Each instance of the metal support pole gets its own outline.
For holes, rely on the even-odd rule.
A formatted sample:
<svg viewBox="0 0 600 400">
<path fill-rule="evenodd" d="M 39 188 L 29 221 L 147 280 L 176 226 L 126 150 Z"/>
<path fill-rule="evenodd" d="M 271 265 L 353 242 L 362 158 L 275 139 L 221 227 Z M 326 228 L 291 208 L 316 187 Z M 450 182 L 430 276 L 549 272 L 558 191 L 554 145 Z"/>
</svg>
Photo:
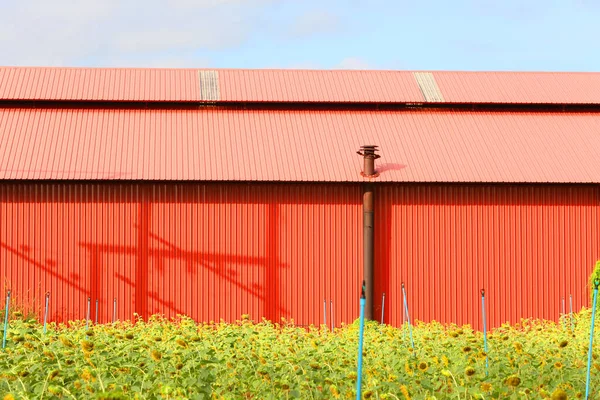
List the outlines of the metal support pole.
<svg viewBox="0 0 600 400">
<path fill-rule="evenodd" d="M 334 332 L 335 323 L 334 322 L 334 313 L 333 306 L 333 302 L 331 299 L 330 303 L 330 307 L 331 321 L 331 331 Z"/>
<path fill-rule="evenodd" d="M 327 310 L 326 305 L 326 300 L 324 300 L 323 305 L 324 324 L 326 327 L 327 325 L 327 315 L 326 308 Z"/>
<path fill-rule="evenodd" d="M 570 293 L 570 316 L 571 330 L 574 331 L 574 327 L 573 310 L 572 296 Z"/>
<path fill-rule="evenodd" d="M 86 323 L 86 330 L 87 330 L 89 326 L 90 312 L 90 307 L 91 299 L 92 298 L 88 297 L 87 302 Z"/>
<path fill-rule="evenodd" d="M 117 300 L 115 296 L 113 304 L 113 315 L 112 322 L 114 323 L 116 321 L 117 305 Z"/>
<path fill-rule="evenodd" d="M 566 329 L 566 316 L 565 303 L 565 299 L 566 298 L 562 297 L 562 312 L 563 328 Z"/>
<path fill-rule="evenodd" d="M 381 324 L 385 323 L 384 322 L 384 318 L 385 302 L 385 291 L 382 296 L 382 305 L 381 320 Z"/>
<path fill-rule="evenodd" d="M 96 299 L 95 306 L 95 324 L 99 323 L 98 322 L 98 309 L 99 301 L 100 300 Z"/>
<path fill-rule="evenodd" d="M 45 309 L 44 318 L 43 329 L 43 333 L 46 334 L 47 330 L 47 320 L 49 308 L 49 304 L 50 292 L 47 292 L 45 298 Z"/>
</svg>

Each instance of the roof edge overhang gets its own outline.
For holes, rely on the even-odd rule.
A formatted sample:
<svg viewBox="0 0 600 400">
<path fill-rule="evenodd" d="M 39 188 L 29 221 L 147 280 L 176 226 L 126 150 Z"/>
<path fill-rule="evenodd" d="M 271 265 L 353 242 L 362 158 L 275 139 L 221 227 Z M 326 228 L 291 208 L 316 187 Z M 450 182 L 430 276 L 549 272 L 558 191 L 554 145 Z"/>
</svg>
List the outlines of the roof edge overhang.
<svg viewBox="0 0 600 400">
<path fill-rule="evenodd" d="M 296 102 L 248 101 L 126 101 L 100 100 L 46 100 L 0 99 L 0 108 L 47 109 L 133 109 L 166 110 L 220 109 L 237 110 L 251 110 L 328 111 L 335 110 L 378 111 L 405 111 L 424 110 L 433 111 L 437 110 L 466 111 L 521 112 L 600 112 L 600 103 L 475 103 L 443 102 L 310 102 L 300 101 Z"/>
<path fill-rule="evenodd" d="M 178 180 L 110 179 L 0 179 L 0 185 L 5 184 L 101 184 L 109 185 L 126 184 L 151 185 L 270 185 L 327 185 L 336 186 L 361 185 L 365 183 L 374 184 L 381 186 L 395 186 L 399 185 L 414 186 L 424 186 L 428 185 L 435 186 L 439 185 L 450 186 L 477 186 L 481 187 L 492 186 L 599 186 L 600 182 L 550 182 L 498 181 L 494 182 L 476 181 L 379 181 L 376 179 L 370 180 L 366 179 L 361 181 L 320 181 L 298 180 L 254 180 L 250 181 L 238 180 Z"/>
</svg>

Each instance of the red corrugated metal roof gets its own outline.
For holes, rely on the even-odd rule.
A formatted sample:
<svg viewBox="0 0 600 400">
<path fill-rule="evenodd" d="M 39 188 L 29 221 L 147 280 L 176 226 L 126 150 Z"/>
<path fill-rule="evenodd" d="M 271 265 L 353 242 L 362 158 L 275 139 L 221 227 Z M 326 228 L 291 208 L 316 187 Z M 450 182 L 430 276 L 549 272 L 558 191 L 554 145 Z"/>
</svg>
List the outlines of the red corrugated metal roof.
<svg viewBox="0 0 600 400">
<path fill-rule="evenodd" d="M 438 86 L 443 94 L 445 102 L 454 103 L 504 103 L 565 104 L 598 104 L 600 100 L 600 73 L 549 73 L 515 72 L 435 72 L 434 76 Z"/>
<path fill-rule="evenodd" d="M 120 101 L 198 101 L 200 97 L 200 88 L 198 74 L 198 70 L 102 68 L 47 68 L 3 67 L 0 71 L 0 99 L 11 100 L 45 100 Z"/>
<path fill-rule="evenodd" d="M 327 71 L 305 70 L 224 70 L 219 72 L 222 101 L 271 102 L 378 102 L 386 103 L 395 102 L 420 102 L 424 100 L 418 85 L 412 73 L 405 71 Z"/>
<path fill-rule="evenodd" d="M 378 182 L 600 182 L 600 164 L 596 161 L 600 150 L 600 113 L 524 113 L 428 111 L 291 111 L 202 109 L 198 110 L 130 110 L 8 109 L 0 109 L 0 179 L 83 179 L 249 181 L 314 181 L 349 182 L 360 181 L 361 159 L 356 153 L 360 145 L 374 143 L 380 146 L 382 158 L 376 162 L 381 173 Z"/>
<path fill-rule="evenodd" d="M 368 71 L 268 70 L 231 70 L 95 68 L 50 68 L 0 67 L 0 100 L 164 101 L 225 102 L 253 102 L 414 103 L 426 102 L 469 103 L 600 104 L 600 73 L 540 73 L 518 72 L 442 72 Z"/>
<path fill-rule="evenodd" d="M 423 97 L 411 72 L 390 71 L 386 72 L 357 71 L 265 70 L 215 70 L 167 69 L 87 68 L 43 68 L 5 67 L 0 69 L 0 99 L 9 100 L 153 101 L 296 102 L 423 102 Z M 212 96 L 203 95 L 201 89 L 203 81 L 213 78 L 218 92 Z"/>
</svg>

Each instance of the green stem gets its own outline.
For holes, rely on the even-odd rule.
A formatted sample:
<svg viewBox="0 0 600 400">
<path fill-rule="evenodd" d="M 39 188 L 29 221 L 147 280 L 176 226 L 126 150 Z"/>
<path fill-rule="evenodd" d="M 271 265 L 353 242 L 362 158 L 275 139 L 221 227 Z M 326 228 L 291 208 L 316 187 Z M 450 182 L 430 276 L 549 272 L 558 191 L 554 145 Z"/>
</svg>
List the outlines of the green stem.
<svg viewBox="0 0 600 400">
<path fill-rule="evenodd" d="M 77 400 L 73 394 L 64 387 L 61 386 L 61 390 L 62 388 L 63 392 L 65 392 L 75 400 Z"/>
<path fill-rule="evenodd" d="M 27 393 L 27 391 L 25 387 L 23 382 L 17 374 L 17 378 L 23 389 L 24 393 Z"/>
<path fill-rule="evenodd" d="M 50 374 L 48 374 L 44 382 L 44 384 L 42 392 L 40 395 L 40 400 L 42 400 L 47 387 L 47 383 L 50 376 Z"/>
</svg>

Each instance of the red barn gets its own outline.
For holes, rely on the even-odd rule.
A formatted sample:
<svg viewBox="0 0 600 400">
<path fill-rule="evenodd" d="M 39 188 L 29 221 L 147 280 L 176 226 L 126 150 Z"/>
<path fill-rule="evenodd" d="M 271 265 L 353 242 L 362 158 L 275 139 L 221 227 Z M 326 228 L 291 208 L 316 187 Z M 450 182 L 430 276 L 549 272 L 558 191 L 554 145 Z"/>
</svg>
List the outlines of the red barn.
<svg viewBox="0 0 600 400">
<path fill-rule="evenodd" d="M 50 320 L 85 319 L 88 296 L 92 302 L 90 319 L 112 321 L 115 298 L 119 320 L 154 314 L 186 314 L 197 320 L 236 320 L 243 314 L 277 320 L 283 317 L 304 325 L 323 323 L 323 300 L 331 322 L 331 304 L 336 325 L 357 319 L 360 282 L 367 270 L 372 318 L 380 318 L 382 293 L 386 292 L 385 321 L 398 326 L 403 319 L 401 283 L 405 283 L 412 318 L 481 326 L 480 289 L 486 288 L 490 326 L 527 317 L 558 319 L 563 298 L 577 310 L 588 303 L 586 280 L 600 254 L 600 74 L 570 73 L 481 73 L 455 72 L 37 68 L 0 67 L 0 287 L 12 290 L 14 302 L 41 311 L 45 292 L 51 292 Z M 355 153 L 364 145 L 380 146 L 373 175 L 363 169 L 363 158 Z"/>
</svg>

